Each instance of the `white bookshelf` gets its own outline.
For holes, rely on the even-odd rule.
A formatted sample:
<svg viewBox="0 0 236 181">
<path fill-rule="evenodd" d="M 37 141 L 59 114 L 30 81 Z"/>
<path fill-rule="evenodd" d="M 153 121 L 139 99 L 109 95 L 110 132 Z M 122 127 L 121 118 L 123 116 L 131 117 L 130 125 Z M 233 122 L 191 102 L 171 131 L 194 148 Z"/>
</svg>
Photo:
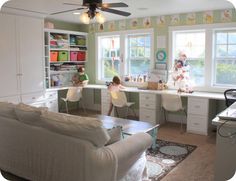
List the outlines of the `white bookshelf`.
<svg viewBox="0 0 236 181">
<path fill-rule="evenodd" d="M 52 81 L 52 77 L 54 80 L 56 75 L 59 82 L 60 78 L 64 80 L 58 85 L 63 86 L 66 82 L 64 81 L 71 81 L 69 80 L 76 71 L 76 66 L 84 66 L 87 60 L 87 33 L 82 32 L 70 31 L 54 29 L 44 29 L 44 50 L 45 54 L 44 58 L 45 64 L 45 82 L 46 88 L 51 88 L 59 84 L 54 85 L 52 84 L 56 81 Z M 57 58 L 53 60 L 52 53 L 56 54 Z M 72 52 L 76 55 L 72 60 L 71 54 Z M 60 59 L 58 54 L 64 54 L 64 57 L 61 56 Z M 81 58 L 79 59 L 77 54 L 81 54 Z M 77 57 L 77 60 L 74 59 Z M 61 67 L 63 67 L 62 69 L 61 71 Z"/>
</svg>

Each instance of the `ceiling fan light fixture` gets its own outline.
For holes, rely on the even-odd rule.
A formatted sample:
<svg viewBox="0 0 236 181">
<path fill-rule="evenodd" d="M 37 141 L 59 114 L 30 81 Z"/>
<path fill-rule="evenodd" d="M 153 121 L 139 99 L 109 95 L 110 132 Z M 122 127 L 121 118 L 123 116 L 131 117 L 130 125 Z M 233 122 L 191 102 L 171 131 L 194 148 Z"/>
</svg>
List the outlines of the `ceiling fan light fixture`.
<svg viewBox="0 0 236 181">
<path fill-rule="evenodd" d="M 85 24 L 89 24 L 90 23 L 90 19 L 87 12 L 85 12 L 81 14 L 80 17 L 81 22 L 83 22 Z"/>
<path fill-rule="evenodd" d="M 105 18 L 100 12 L 96 12 L 96 16 L 95 14 L 96 19 L 99 24 L 103 24 L 105 22 Z"/>
<path fill-rule="evenodd" d="M 78 12 L 73 12 L 74 15 L 80 15 L 82 13 Z"/>
</svg>

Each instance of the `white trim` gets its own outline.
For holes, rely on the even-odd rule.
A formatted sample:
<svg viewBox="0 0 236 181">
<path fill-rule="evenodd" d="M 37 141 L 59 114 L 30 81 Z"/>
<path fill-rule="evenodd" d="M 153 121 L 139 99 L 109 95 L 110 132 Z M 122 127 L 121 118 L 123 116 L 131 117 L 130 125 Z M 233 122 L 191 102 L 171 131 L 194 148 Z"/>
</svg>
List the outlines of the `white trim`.
<svg viewBox="0 0 236 181">
<path fill-rule="evenodd" d="M 52 29 L 44 28 L 44 32 L 55 33 L 71 34 L 76 35 L 82 35 L 87 36 L 88 34 L 88 33 L 76 31 L 71 31 L 56 29 Z"/>
</svg>

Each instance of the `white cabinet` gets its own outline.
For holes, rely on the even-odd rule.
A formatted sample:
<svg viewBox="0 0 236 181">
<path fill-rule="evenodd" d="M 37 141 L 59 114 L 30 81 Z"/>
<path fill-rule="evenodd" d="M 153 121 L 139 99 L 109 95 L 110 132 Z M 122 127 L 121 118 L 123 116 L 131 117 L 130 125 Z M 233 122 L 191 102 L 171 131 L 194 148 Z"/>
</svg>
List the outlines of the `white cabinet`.
<svg viewBox="0 0 236 181">
<path fill-rule="evenodd" d="M 48 110 L 54 112 L 58 112 L 58 94 L 57 90 L 47 90 L 45 94 L 46 103 L 46 107 L 48 107 Z"/>
<path fill-rule="evenodd" d="M 41 19 L 26 17 L 17 17 L 16 22 L 19 50 L 18 56 L 19 60 L 19 65 L 21 77 L 21 93 L 25 94 L 26 93 L 30 93 L 34 92 L 43 91 L 44 87 L 43 66 L 43 20 Z"/>
<path fill-rule="evenodd" d="M 144 93 L 140 93 L 139 96 L 140 105 L 138 106 L 140 107 L 139 114 L 139 120 L 141 121 L 145 121 L 150 122 L 154 124 L 156 124 L 156 115 L 157 103 L 156 94 Z"/>
<path fill-rule="evenodd" d="M 107 115 L 110 107 L 111 101 L 111 99 L 109 91 L 106 89 L 102 89 L 101 92 L 101 114 L 103 115 Z M 114 116 L 114 107 L 111 114 L 111 116 Z"/>
<path fill-rule="evenodd" d="M 197 98 L 193 98 L 189 97 L 188 99 L 188 103 L 187 120 L 187 132 L 195 133 L 200 134 L 207 135 L 208 133 L 209 115 L 210 117 L 209 110 L 209 99 Z"/>
<path fill-rule="evenodd" d="M 1 25 L 0 30 L 0 54 L 1 58 L 0 59 L 0 73 L 1 71 L 0 82 L 1 86 L 0 91 L 0 96 L 3 97 L 8 96 L 17 95 L 19 91 L 18 78 L 19 80 L 17 63 L 16 44 L 16 37 L 15 30 L 16 32 L 15 16 L 3 14 L 0 13 L 0 21 Z"/>
<path fill-rule="evenodd" d="M 34 18 L 30 17 L 19 16 L 4 14 L 0 13 L 0 24 L 4 25 L 0 27 L 0 53 L 1 57 L 0 64 L 0 69 L 1 73 L 0 80 L 1 87 L 0 92 L 0 97 L 9 97 L 19 96 L 22 102 L 27 102 L 24 97 L 26 94 L 39 93 L 43 95 L 44 86 L 43 69 L 43 19 Z"/>
</svg>

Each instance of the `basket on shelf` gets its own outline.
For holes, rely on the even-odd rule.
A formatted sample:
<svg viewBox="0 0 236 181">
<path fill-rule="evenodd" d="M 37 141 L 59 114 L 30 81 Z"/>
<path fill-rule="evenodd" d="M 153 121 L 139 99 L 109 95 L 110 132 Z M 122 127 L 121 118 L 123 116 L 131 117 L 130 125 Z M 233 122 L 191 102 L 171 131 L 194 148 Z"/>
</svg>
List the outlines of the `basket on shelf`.
<svg viewBox="0 0 236 181">
<path fill-rule="evenodd" d="M 71 51 L 70 54 L 70 61 L 77 61 L 78 53 L 78 51 Z"/>
<path fill-rule="evenodd" d="M 78 51 L 78 53 L 77 60 L 80 61 L 85 61 L 86 59 L 86 52 L 82 51 Z"/>
<path fill-rule="evenodd" d="M 51 51 L 50 54 L 50 62 L 57 62 L 58 58 L 58 52 L 56 51 Z"/>
<path fill-rule="evenodd" d="M 68 61 L 68 52 L 66 51 L 59 51 L 58 57 L 58 61 Z"/>
</svg>

